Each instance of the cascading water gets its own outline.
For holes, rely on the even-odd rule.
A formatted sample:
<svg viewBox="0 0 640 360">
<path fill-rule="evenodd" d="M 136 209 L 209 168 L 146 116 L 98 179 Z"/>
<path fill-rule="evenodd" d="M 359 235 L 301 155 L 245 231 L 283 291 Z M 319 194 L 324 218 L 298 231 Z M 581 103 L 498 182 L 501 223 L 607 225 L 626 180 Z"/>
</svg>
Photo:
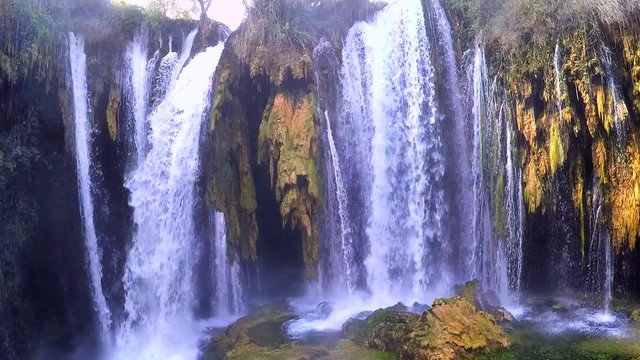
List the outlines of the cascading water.
<svg viewBox="0 0 640 360">
<path fill-rule="evenodd" d="M 556 43 L 554 54 L 554 61 L 555 83 L 555 89 L 557 105 L 558 110 L 559 114 L 559 119 L 562 119 L 562 90 L 561 86 L 562 82 L 562 74 L 561 70 L 562 66 L 562 59 L 561 54 L 560 39 L 558 39 Z"/>
<path fill-rule="evenodd" d="M 349 31 L 343 52 L 344 62 L 341 77 L 345 104 L 340 121 L 357 130 L 351 136 L 358 137 L 354 152 L 364 157 L 358 159 L 365 173 L 363 178 L 370 183 L 362 187 L 368 192 L 367 199 L 369 254 L 365 261 L 369 289 L 375 296 L 402 295 L 415 299 L 423 297 L 426 286 L 435 285 L 450 273 L 444 266 L 440 221 L 445 207 L 441 182 L 444 170 L 433 81 L 434 73 L 421 3 L 416 0 L 392 3 L 377 15 L 371 24 L 359 22 Z"/>
<path fill-rule="evenodd" d="M 136 164 L 140 162 L 146 154 L 148 142 L 148 128 L 146 119 L 150 97 L 151 75 L 155 69 L 155 65 L 159 56 L 159 51 L 156 51 L 152 58 L 147 59 L 148 45 L 148 32 L 144 24 L 139 31 L 134 35 L 134 40 L 128 45 L 125 55 L 125 77 L 126 83 L 125 92 L 127 104 L 129 111 L 129 123 L 134 125 L 132 132 L 134 136 L 132 149 L 133 151 L 133 163 Z"/>
<path fill-rule="evenodd" d="M 473 211 L 472 222 L 473 229 L 471 251 L 471 264 L 475 264 L 471 271 L 471 277 L 481 277 L 483 262 L 478 260 L 482 258 L 482 247 L 485 242 L 485 238 L 491 236 L 485 233 L 486 227 L 485 225 L 486 221 L 485 217 L 486 211 L 484 177 L 483 164 L 484 158 L 483 129 L 483 123 L 486 116 L 486 107 L 488 103 L 488 96 L 486 92 L 488 84 L 487 72 L 483 49 L 477 44 L 474 55 L 472 76 L 473 104 L 472 114 L 473 118 L 473 153 L 472 158 L 473 198 L 472 207 Z"/>
<path fill-rule="evenodd" d="M 446 236 L 450 239 L 446 249 L 449 254 L 456 248 L 463 258 L 459 266 L 463 277 L 473 273 L 474 264 L 472 258 L 473 249 L 469 247 L 472 231 L 468 219 L 472 218 L 471 209 L 467 204 L 471 203 L 472 199 L 467 190 L 472 187 L 472 181 L 469 175 L 470 171 L 468 136 L 465 130 L 465 115 L 458 77 L 458 66 L 454 49 L 450 23 L 440 0 L 430 0 L 430 7 L 426 8 L 431 10 L 430 15 L 434 18 L 434 29 L 438 39 L 438 47 L 440 51 L 444 68 L 444 86 L 446 90 L 446 99 L 450 116 L 444 118 L 449 121 L 448 129 L 452 129 L 452 134 L 448 136 L 452 140 L 449 146 L 452 150 L 453 158 L 447 162 L 451 175 L 446 181 L 455 184 L 451 191 L 453 195 L 450 199 L 448 222 L 449 228 Z"/>
<path fill-rule="evenodd" d="M 84 50 L 84 38 L 73 33 L 68 33 L 70 71 L 69 78 L 73 95 L 74 121 L 74 138 L 77 178 L 80 203 L 80 212 L 83 228 L 91 286 L 93 303 L 99 326 L 99 334 L 103 343 L 108 343 L 110 338 L 111 324 L 111 314 L 102 289 L 102 279 L 101 250 L 99 246 L 94 220 L 94 206 L 92 194 L 91 170 L 93 157 L 91 151 L 93 129 L 89 121 L 89 101 L 87 88 L 86 57 Z"/>
<path fill-rule="evenodd" d="M 327 256 L 328 266 L 323 267 L 324 276 L 330 278 L 322 282 L 329 282 L 328 286 L 333 287 L 342 284 L 346 285 L 346 290 L 351 294 L 356 290 L 359 271 L 359 266 L 354 260 L 355 256 L 354 239 L 356 232 L 349 212 L 347 188 L 343 179 L 343 170 L 332 123 L 335 117 L 339 101 L 338 80 L 339 62 L 329 42 L 322 39 L 313 54 L 318 94 L 318 113 L 323 119 L 323 142 L 325 151 L 326 197 L 325 214 L 326 224 L 325 229 L 327 240 Z M 321 76 L 322 72 L 329 74 L 327 79 Z"/>
<path fill-rule="evenodd" d="M 237 314 L 244 310 L 243 295 L 243 291 L 240 280 L 240 266 L 236 257 L 230 265 L 228 259 L 227 248 L 226 226 L 223 212 L 211 211 L 209 215 L 209 219 L 211 232 L 210 238 L 212 242 L 211 246 L 214 252 L 214 256 L 212 270 L 212 276 L 215 280 L 214 294 L 212 295 L 213 305 L 217 315 Z"/>
<path fill-rule="evenodd" d="M 620 90 L 617 81 L 613 67 L 611 50 L 606 45 L 601 44 L 600 58 L 603 68 L 608 90 L 609 102 L 609 107 L 613 121 L 613 125 L 615 128 L 618 138 L 618 143 L 621 144 L 620 138 L 625 135 L 624 134 L 625 129 L 623 121 L 627 114 L 627 110 Z"/>
<path fill-rule="evenodd" d="M 125 306 L 125 319 L 117 331 L 115 358 L 155 359 L 159 358 L 192 359 L 197 355 L 197 336 L 190 329 L 194 329 L 193 310 L 195 294 L 193 274 L 196 258 L 194 252 L 197 247 L 194 221 L 195 183 L 199 167 L 198 148 L 203 115 L 209 103 L 213 76 L 223 48 L 222 44 L 196 55 L 178 76 L 174 86 L 168 89 L 166 97 L 149 116 L 150 138 L 151 148 L 146 156 L 128 177 L 125 184 L 131 193 L 130 203 L 134 211 L 135 232 L 132 246 L 129 252 L 125 270 L 124 285 L 126 293 Z"/>
<path fill-rule="evenodd" d="M 522 172 L 519 165 L 512 159 L 517 155 L 516 150 L 516 142 L 515 133 L 513 129 L 513 122 L 507 120 L 506 127 L 506 159 L 505 171 L 507 175 L 506 188 L 506 194 L 507 200 L 506 209 L 508 224 L 507 255 L 509 288 L 518 296 L 521 290 L 523 259 L 523 237 L 524 215 L 524 202 L 522 184 Z M 501 112 L 506 112 L 505 103 L 501 107 Z"/>
<path fill-rule="evenodd" d="M 603 207 L 605 199 L 600 185 L 595 185 L 592 197 L 592 207 L 590 223 L 591 232 L 589 249 L 588 266 L 588 280 L 589 290 L 603 295 L 602 304 L 605 316 L 609 316 L 612 297 L 613 277 L 613 264 L 612 253 L 613 253 L 610 230 L 603 219 Z M 599 179 L 594 179 L 595 184 L 599 183 Z"/>
<path fill-rule="evenodd" d="M 180 54 L 172 51 L 172 39 L 170 39 L 169 52 L 162 59 L 159 66 L 158 73 L 155 80 L 153 108 L 154 109 L 163 101 L 165 96 L 173 87 L 184 65 L 189 58 L 192 50 L 193 43 L 197 34 L 197 28 L 188 34 L 188 36 L 184 40 Z"/>
<path fill-rule="evenodd" d="M 471 275 L 481 281 L 485 287 L 496 292 L 505 305 L 511 303 L 513 294 L 518 294 L 521 289 L 523 228 L 524 219 L 521 169 L 514 159 L 516 155 L 515 137 L 513 129 L 513 120 L 510 116 L 506 99 L 497 96 L 498 91 L 496 82 L 490 85 L 488 77 L 488 70 L 482 45 L 477 44 L 475 50 L 471 73 L 471 79 L 473 103 L 472 115 L 473 123 L 473 150 L 472 163 L 473 185 L 473 208 L 472 264 L 476 264 L 472 269 Z"/>
</svg>

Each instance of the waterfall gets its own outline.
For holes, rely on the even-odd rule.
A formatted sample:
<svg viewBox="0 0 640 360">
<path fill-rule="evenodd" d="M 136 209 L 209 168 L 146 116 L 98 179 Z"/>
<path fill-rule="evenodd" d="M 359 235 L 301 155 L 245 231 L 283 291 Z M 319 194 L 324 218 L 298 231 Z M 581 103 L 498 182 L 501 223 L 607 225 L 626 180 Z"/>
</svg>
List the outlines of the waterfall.
<svg viewBox="0 0 640 360">
<path fill-rule="evenodd" d="M 613 277 L 613 251 L 610 230 L 604 220 L 603 215 L 603 208 L 605 200 L 602 187 L 599 183 L 599 181 L 596 177 L 592 198 L 592 205 L 590 223 L 591 229 L 588 262 L 588 286 L 590 291 L 602 294 L 603 299 L 602 304 L 605 315 L 609 315 L 612 297 Z"/>
<path fill-rule="evenodd" d="M 194 40 L 197 34 L 197 28 L 188 34 L 188 36 L 184 40 L 180 54 L 172 51 L 172 40 L 170 37 L 169 46 L 169 52 L 162 58 L 155 81 L 153 108 L 155 109 L 164 99 L 165 95 L 172 89 L 176 81 L 191 53 Z"/>
<path fill-rule="evenodd" d="M 431 0 L 431 14 L 434 19 L 434 29 L 438 39 L 438 43 L 444 67 L 444 83 L 450 116 L 445 118 L 449 123 L 448 128 L 452 133 L 448 136 L 452 139 L 451 144 L 453 158 L 448 161 L 452 176 L 447 180 L 455 184 L 451 198 L 449 222 L 450 229 L 448 235 L 450 242 L 447 250 L 451 253 L 453 245 L 460 250 L 462 255 L 467 258 L 462 260 L 463 269 L 462 274 L 467 275 L 473 272 L 472 251 L 469 246 L 469 238 L 472 233 L 468 219 L 472 217 L 471 210 L 468 204 L 473 201 L 468 190 L 471 186 L 468 138 L 465 129 L 466 118 L 461 96 L 458 77 L 458 66 L 453 45 L 451 25 L 440 0 Z"/>
<path fill-rule="evenodd" d="M 483 163 L 484 152 L 483 143 L 483 124 L 488 100 L 486 92 L 488 86 L 487 71 L 484 56 L 484 52 L 481 46 L 477 44 L 474 55 L 472 78 L 473 100 L 472 119 L 473 117 L 473 144 L 472 165 L 473 193 L 472 210 L 473 208 L 472 221 L 473 230 L 472 235 L 470 268 L 471 266 L 471 276 L 476 278 L 481 275 L 483 263 L 479 259 L 482 255 L 481 248 L 484 242 L 486 236 L 485 231 L 485 197 Z"/>
<path fill-rule="evenodd" d="M 600 59 L 603 66 L 603 70 L 607 85 L 608 91 L 608 97 L 609 107 L 613 121 L 613 126 L 614 126 L 619 139 L 626 134 L 623 121 L 627 114 L 627 110 L 624 101 L 623 96 L 619 88 L 613 67 L 611 50 L 603 44 L 601 44 Z M 619 141 L 618 144 L 623 143 Z"/>
<path fill-rule="evenodd" d="M 496 82 L 490 84 L 483 46 L 478 44 L 475 49 L 471 72 L 473 136 L 472 170 L 473 180 L 471 263 L 471 276 L 480 280 L 485 287 L 494 291 L 499 297 L 503 304 L 510 304 L 512 295 L 520 293 L 523 261 L 523 236 L 524 208 L 522 188 L 522 172 L 519 165 L 514 159 L 516 152 L 515 122 L 509 110 L 506 95 L 501 92 Z"/>
<path fill-rule="evenodd" d="M 514 162 L 513 158 L 516 154 L 516 139 L 512 121 L 507 121 L 506 126 L 506 159 L 505 171 L 507 175 L 506 188 L 506 196 L 507 200 L 506 209 L 508 225 L 507 253 L 509 289 L 513 291 L 518 296 L 521 290 L 523 259 L 523 248 L 524 202 L 522 188 L 522 172 L 519 165 Z M 506 110 L 504 103 L 501 107 L 501 117 Z"/>
<path fill-rule="evenodd" d="M 560 43 L 560 39 L 558 39 L 556 43 L 554 54 L 554 60 L 555 82 L 555 88 L 556 98 L 559 115 L 559 119 L 562 120 L 562 93 L 561 89 L 562 77 L 561 71 L 562 63 Z"/>
<path fill-rule="evenodd" d="M 360 158 L 350 160 L 359 165 L 365 183 L 360 188 L 366 193 L 367 207 L 361 210 L 367 214 L 368 255 L 365 260 L 368 285 L 374 296 L 406 296 L 414 299 L 423 296 L 426 287 L 437 283 L 449 274 L 448 269 L 443 269 L 443 242 L 440 223 L 445 206 L 441 181 L 444 170 L 433 79 L 434 75 L 422 8 L 420 1 L 412 0 L 392 4 L 377 14 L 371 24 L 359 22 L 349 31 L 343 52 L 344 64 L 340 75 L 344 102 L 340 122 L 342 127 L 355 129 L 350 135 L 353 143 L 351 156 Z"/>
<path fill-rule="evenodd" d="M 230 266 L 227 254 L 227 247 L 226 226 L 223 212 L 211 211 L 209 215 L 209 219 L 211 232 L 210 238 L 212 242 L 211 247 L 214 252 L 212 277 L 215 279 L 215 284 L 214 293 L 212 297 L 213 302 L 212 305 L 218 315 L 236 314 L 240 312 L 244 309 L 243 298 L 243 292 L 240 281 L 240 267 L 237 259 L 235 257 Z"/>
<path fill-rule="evenodd" d="M 125 267 L 124 286 L 126 292 L 125 307 L 125 318 L 117 333 L 117 358 L 171 358 L 167 353 L 181 353 L 180 358 L 194 358 L 195 354 L 183 352 L 197 352 L 197 336 L 187 330 L 193 326 L 193 310 L 195 295 L 193 273 L 197 256 L 193 253 L 197 249 L 193 208 L 196 201 L 195 183 L 199 168 L 199 142 L 203 116 L 209 104 L 212 88 L 212 80 L 223 48 L 222 44 L 196 55 L 176 78 L 175 84 L 170 86 L 164 99 L 148 117 L 150 150 L 146 156 L 128 176 L 125 183 L 131 194 L 130 203 L 133 209 L 136 229 Z M 185 343 L 185 349 L 180 348 L 180 343 Z"/>
<path fill-rule="evenodd" d="M 328 282 L 325 286 L 332 287 L 338 284 L 344 284 L 348 292 L 352 293 L 356 290 L 359 273 L 359 265 L 355 261 L 354 238 L 356 234 L 349 210 L 349 198 L 347 190 L 347 185 L 343 179 L 343 172 L 340 154 L 337 144 L 337 137 L 334 133 L 332 122 L 339 106 L 338 72 L 340 64 L 329 42 L 322 38 L 320 42 L 314 50 L 313 55 L 317 89 L 318 94 L 317 109 L 319 116 L 323 119 L 322 123 L 326 179 L 325 184 L 325 217 L 326 223 L 325 228 L 327 260 L 328 264 L 324 266 L 321 272 L 327 279 L 323 279 L 323 283 Z M 321 74 L 328 74 L 325 79 Z"/>
<path fill-rule="evenodd" d="M 89 272 L 90 285 L 92 292 L 92 299 L 99 326 L 101 340 L 105 343 L 109 343 L 111 324 L 111 314 L 102 289 L 102 275 L 101 254 L 94 222 L 94 205 L 92 195 L 92 188 L 91 171 L 93 158 L 91 151 L 93 130 L 89 118 L 89 100 L 87 86 L 87 76 L 86 55 L 84 51 L 84 38 L 73 33 L 68 33 L 70 70 L 69 79 L 71 84 L 74 113 L 74 138 L 77 180 L 80 205 L 80 213 L 83 227 Z"/>
<path fill-rule="evenodd" d="M 148 47 L 148 29 L 143 25 L 136 33 L 133 40 L 128 46 L 125 53 L 125 95 L 127 106 L 129 110 L 129 123 L 134 125 L 133 129 L 129 129 L 134 136 L 132 149 L 133 155 L 133 163 L 136 164 L 142 160 L 146 154 L 148 142 L 148 125 L 146 121 L 148 106 L 150 99 L 150 89 L 153 71 L 159 56 L 159 51 L 156 51 L 152 58 L 147 59 Z"/>
</svg>

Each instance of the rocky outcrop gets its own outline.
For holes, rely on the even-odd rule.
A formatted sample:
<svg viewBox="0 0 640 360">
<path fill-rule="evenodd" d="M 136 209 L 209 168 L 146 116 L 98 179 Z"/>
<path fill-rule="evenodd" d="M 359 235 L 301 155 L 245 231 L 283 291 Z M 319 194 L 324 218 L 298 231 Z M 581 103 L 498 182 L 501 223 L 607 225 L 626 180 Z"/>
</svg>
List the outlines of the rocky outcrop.
<svg viewBox="0 0 640 360">
<path fill-rule="evenodd" d="M 435 301 L 432 308 L 419 315 L 407 312 L 384 309 L 376 311 L 365 320 L 351 320 L 344 325 L 342 333 L 356 342 L 368 347 L 386 351 L 396 352 L 404 359 L 461 359 L 470 358 L 475 355 L 492 352 L 509 347 L 510 343 L 504 332 L 496 323 L 495 319 L 490 315 L 479 310 L 467 300 L 461 297 L 455 297 L 447 300 L 439 299 Z"/>
</svg>

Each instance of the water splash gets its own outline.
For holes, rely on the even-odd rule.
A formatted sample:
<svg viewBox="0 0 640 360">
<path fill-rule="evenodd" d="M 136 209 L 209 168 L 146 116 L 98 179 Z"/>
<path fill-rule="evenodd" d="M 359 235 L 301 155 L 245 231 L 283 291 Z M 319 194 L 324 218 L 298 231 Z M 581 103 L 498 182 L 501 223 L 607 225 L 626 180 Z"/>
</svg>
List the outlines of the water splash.
<svg viewBox="0 0 640 360">
<path fill-rule="evenodd" d="M 101 254 L 94 222 L 94 206 L 92 192 L 91 170 L 93 158 L 91 151 L 93 130 L 89 121 L 89 100 L 87 86 L 87 78 L 86 55 L 84 51 L 84 38 L 69 32 L 68 37 L 70 69 L 69 78 L 72 90 L 74 114 L 74 138 L 76 165 L 76 170 L 80 203 L 80 213 L 82 222 L 88 261 L 90 284 L 92 292 L 93 307 L 97 317 L 99 328 L 99 334 L 103 343 L 109 343 L 111 327 L 111 313 L 102 289 L 102 275 Z"/>
<path fill-rule="evenodd" d="M 124 287 L 126 292 L 125 307 L 126 316 L 117 333 L 117 345 L 114 358 L 119 359 L 133 358 L 144 359 L 168 358 L 175 359 L 191 359 L 196 357 L 198 336 L 192 312 L 195 295 L 193 274 L 196 258 L 194 252 L 197 247 L 194 221 L 195 183 L 199 168 L 198 146 L 204 113 L 209 104 L 213 76 L 223 49 L 222 44 L 196 55 L 177 78 L 174 86 L 169 89 L 165 98 L 149 116 L 151 148 L 146 157 L 128 177 L 125 184 L 131 192 L 130 204 L 134 210 L 136 230 L 125 268 Z"/>
</svg>

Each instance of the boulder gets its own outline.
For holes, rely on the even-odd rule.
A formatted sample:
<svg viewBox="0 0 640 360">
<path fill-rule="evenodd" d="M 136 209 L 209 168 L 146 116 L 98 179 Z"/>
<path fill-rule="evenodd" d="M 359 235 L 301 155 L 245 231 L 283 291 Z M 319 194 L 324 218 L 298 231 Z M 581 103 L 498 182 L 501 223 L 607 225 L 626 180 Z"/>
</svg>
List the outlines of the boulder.
<svg viewBox="0 0 640 360">
<path fill-rule="evenodd" d="M 365 346 L 385 351 L 397 352 L 402 359 L 425 359 L 442 360 L 465 359 L 470 358 L 476 355 L 490 353 L 510 346 L 509 340 L 492 315 L 478 310 L 473 304 L 463 297 L 455 297 L 447 300 L 439 299 L 435 301 L 432 308 L 426 311 L 420 316 L 413 313 L 383 309 L 376 311 L 363 322 L 348 322 L 349 333 L 357 334 L 352 340 Z"/>
<path fill-rule="evenodd" d="M 498 323 L 505 323 L 512 322 L 514 321 L 514 317 L 509 311 L 502 307 L 501 307 L 494 309 L 491 313 L 494 317 Z"/>
<path fill-rule="evenodd" d="M 484 288 L 479 280 L 475 279 L 454 287 L 456 295 L 465 299 L 476 306 L 480 310 L 489 312 L 499 307 L 500 305 L 500 301 L 497 295 L 492 290 L 488 290 Z"/>
</svg>

